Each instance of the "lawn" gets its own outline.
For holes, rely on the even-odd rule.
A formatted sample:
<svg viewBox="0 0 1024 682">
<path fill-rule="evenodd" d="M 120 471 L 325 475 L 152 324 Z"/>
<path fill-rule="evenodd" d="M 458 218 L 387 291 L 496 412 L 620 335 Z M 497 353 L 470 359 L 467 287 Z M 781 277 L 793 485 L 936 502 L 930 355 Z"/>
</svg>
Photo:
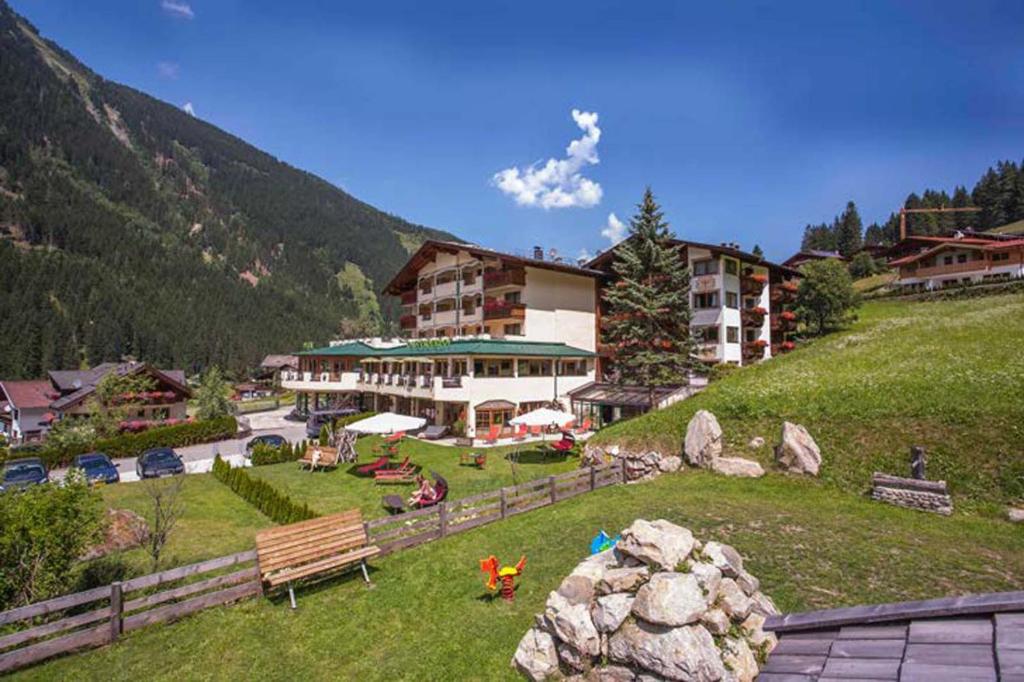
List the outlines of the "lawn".
<svg viewBox="0 0 1024 682">
<path fill-rule="evenodd" d="M 880 505 L 820 481 L 772 474 L 757 480 L 738 480 L 689 471 L 638 484 L 607 488 L 372 562 L 374 589 L 366 589 L 359 578 L 347 577 L 298 591 L 299 610 L 292 612 L 282 598 L 253 600 L 233 606 L 208 610 L 178 623 L 132 633 L 117 645 L 50 662 L 19 673 L 25 679 L 127 680 L 132 679 L 517 679 L 508 664 L 517 644 L 550 592 L 586 553 L 589 540 L 600 527 L 616 532 L 636 518 L 665 518 L 694 529 L 700 538 L 724 540 L 738 548 L 766 591 L 785 611 L 985 591 L 1024 588 L 1024 534 L 1004 522 L 964 514 L 946 518 Z M 508 563 L 526 553 L 528 561 L 515 604 L 486 600 L 477 561 L 492 552 Z"/>
<path fill-rule="evenodd" d="M 448 447 L 408 438 L 399 445 L 399 455 L 392 460 L 397 464 L 406 456 L 429 478 L 431 472 L 436 472 L 448 481 L 450 488 L 449 499 L 457 499 L 578 468 L 577 457 L 542 453 L 536 443 L 522 445 L 518 464 L 513 466 L 504 456 L 516 450 L 515 446 L 481 449 L 475 451 L 488 454 L 485 469 L 460 464 L 460 455 L 472 449 Z M 381 502 L 382 495 L 398 494 L 407 499 L 415 487 L 414 484 L 376 484 L 372 477 L 359 477 L 354 469 L 377 458 L 374 448 L 381 443 L 380 437 L 365 437 L 358 440 L 359 462 L 355 465 L 344 465 L 333 471 L 311 473 L 303 470 L 295 463 L 256 467 L 249 470 L 252 475 L 263 478 L 297 502 L 306 503 L 316 512 L 327 514 L 357 507 L 361 508 L 366 519 L 385 515 Z"/>
<path fill-rule="evenodd" d="M 1024 294 L 935 302 L 876 301 L 863 305 L 859 320 L 849 330 L 820 339 L 772 361 L 739 370 L 711 386 L 702 394 L 660 411 L 604 429 L 593 438 L 594 443 L 618 443 L 679 453 L 688 420 L 700 408 L 715 413 L 723 428 L 727 454 L 752 458 L 771 465 L 771 444 L 777 442 L 783 419 L 805 425 L 820 445 L 823 456 L 822 479 L 851 492 L 866 491 L 873 470 L 907 475 L 909 446 L 919 444 L 928 448 L 930 477 L 948 480 L 958 507 L 1002 515 L 1003 503 L 1024 497 L 1024 458 L 1020 452 L 1024 435 Z M 754 450 L 747 445 L 754 436 L 765 436 L 769 446 Z"/>
</svg>

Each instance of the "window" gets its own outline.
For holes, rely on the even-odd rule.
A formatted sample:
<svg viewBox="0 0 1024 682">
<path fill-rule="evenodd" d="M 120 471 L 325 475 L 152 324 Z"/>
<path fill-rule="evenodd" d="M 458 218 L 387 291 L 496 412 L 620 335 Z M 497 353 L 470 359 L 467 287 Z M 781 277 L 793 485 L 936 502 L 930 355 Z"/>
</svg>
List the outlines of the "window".
<svg viewBox="0 0 1024 682">
<path fill-rule="evenodd" d="M 739 298 L 737 293 L 733 292 L 726 292 L 725 297 L 726 303 L 726 307 L 733 309 L 738 309 L 739 305 Z"/>
<path fill-rule="evenodd" d="M 718 262 L 714 260 L 702 260 L 693 262 L 693 272 L 694 276 L 712 275 L 718 273 Z"/>
<path fill-rule="evenodd" d="M 759 328 L 745 328 L 744 333 L 746 342 L 752 342 L 757 340 L 759 336 Z"/>
<path fill-rule="evenodd" d="M 705 309 L 718 308 L 718 292 L 709 292 L 705 293 L 699 293 L 694 295 L 694 309 Z"/>
<path fill-rule="evenodd" d="M 477 431 L 488 431 L 492 425 L 505 426 L 514 415 L 513 410 L 475 410 L 476 422 L 476 427 Z"/>
<path fill-rule="evenodd" d="M 957 263 L 966 263 L 967 261 L 967 254 L 961 254 L 957 255 Z"/>
<path fill-rule="evenodd" d="M 993 253 L 991 258 L 993 262 L 1000 261 L 1008 261 L 1010 253 L 1006 252 L 1001 253 Z"/>
<path fill-rule="evenodd" d="M 715 326 L 707 326 L 705 327 L 699 327 L 695 329 L 698 337 L 698 341 L 707 344 L 715 344 L 719 343 L 720 333 L 719 327 Z"/>
<path fill-rule="evenodd" d="M 560 362 L 559 373 L 560 376 L 584 376 L 586 373 L 586 366 L 587 364 L 585 360 L 564 360 Z"/>
<path fill-rule="evenodd" d="M 724 259 L 724 269 L 726 274 L 733 275 L 738 275 L 738 261 L 730 259 Z"/>
<path fill-rule="evenodd" d="M 518 372 L 519 376 L 552 376 L 552 360 L 527 360 L 523 359 L 518 361 Z"/>
<path fill-rule="evenodd" d="M 521 303 L 521 291 L 513 291 L 504 294 L 504 301 L 508 303 Z"/>
<path fill-rule="evenodd" d="M 522 336 L 522 329 L 520 324 L 505 324 L 504 327 L 504 334 L 507 336 Z"/>
<path fill-rule="evenodd" d="M 944 257 L 943 261 L 945 265 L 951 265 L 953 262 L 953 257 L 950 255 Z"/>
<path fill-rule="evenodd" d="M 727 343 L 739 343 L 739 327 L 733 326 L 728 326 L 726 329 L 727 333 L 726 337 Z"/>
<path fill-rule="evenodd" d="M 474 375 L 478 377 L 513 377 L 513 367 L 512 360 L 508 359 L 504 360 L 486 359 L 474 360 Z"/>
</svg>

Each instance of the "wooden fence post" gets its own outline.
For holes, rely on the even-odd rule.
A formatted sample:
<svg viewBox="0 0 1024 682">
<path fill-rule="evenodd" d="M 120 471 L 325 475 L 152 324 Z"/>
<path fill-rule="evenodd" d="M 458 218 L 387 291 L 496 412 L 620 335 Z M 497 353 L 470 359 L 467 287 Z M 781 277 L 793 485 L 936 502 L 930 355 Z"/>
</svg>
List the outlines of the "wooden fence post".
<svg viewBox="0 0 1024 682">
<path fill-rule="evenodd" d="M 556 480 L 554 476 L 549 476 L 550 497 L 550 501 L 553 505 L 557 500 Z"/>
<path fill-rule="evenodd" d="M 116 641 L 123 632 L 123 598 L 122 583 L 118 581 L 111 584 L 110 607 L 110 641 Z"/>
<path fill-rule="evenodd" d="M 590 469 L 590 490 L 593 491 L 596 489 L 596 470 L 593 464 L 591 464 Z"/>
<path fill-rule="evenodd" d="M 500 490 L 500 516 L 503 520 L 507 515 L 507 507 L 506 488 L 502 487 Z"/>
<path fill-rule="evenodd" d="M 447 534 L 447 523 L 448 519 L 446 502 L 442 502 L 438 505 L 438 509 L 440 524 L 440 533 L 441 537 L 445 537 Z"/>
</svg>

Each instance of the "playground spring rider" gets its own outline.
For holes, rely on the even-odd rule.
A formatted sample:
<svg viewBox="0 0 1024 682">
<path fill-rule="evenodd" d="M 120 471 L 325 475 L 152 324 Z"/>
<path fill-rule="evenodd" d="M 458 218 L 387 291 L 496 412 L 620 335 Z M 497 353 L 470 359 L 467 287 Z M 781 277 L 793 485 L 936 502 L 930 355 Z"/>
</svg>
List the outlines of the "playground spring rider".
<svg viewBox="0 0 1024 682">
<path fill-rule="evenodd" d="M 485 559 L 480 561 L 480 570 L 488 575 L 486 586 L 490 591 L 497 589 L 499 580 L 501 584 L 500 593 L 502 598 L 508 601 L 514 601 L 514 581 L 522 572 L 527 559 L 523 555 L 515 566 L 501 567 L 494 554 Z"/>
</svg>

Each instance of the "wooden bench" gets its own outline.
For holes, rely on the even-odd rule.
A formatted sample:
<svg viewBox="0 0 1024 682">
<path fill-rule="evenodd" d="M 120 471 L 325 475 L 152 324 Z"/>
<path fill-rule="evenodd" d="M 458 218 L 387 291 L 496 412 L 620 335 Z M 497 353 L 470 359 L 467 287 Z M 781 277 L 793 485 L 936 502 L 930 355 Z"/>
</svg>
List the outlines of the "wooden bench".
<svg viewBox="0 0 1024 682">
<path fill-rule="evenodd" d="M 309 444 L 303 457 L 298 460 L 300 467 L 307 467 L 312 471 L 318 468 L 333 468 L 337 466 L 339 461 L 339 449 L 331 447 L 314 444 Z M 319 456 L 314 466 L 314 452 L 319 450 Z"/>
<path fill-rule="evenodd" d="M 379 554 L 378 547 L 369 544 L 360 509 L 353 510 L 301 522 L 260 531 L 256 537 L 258 564 L 261 580 L 266 587 L 271 588 L 287 584 L 292 609 L 296 608 L 293 581 L 343 569 L 357 564 L 361 567 L 364 579 L 370 583 L 365 560 Z"/>
</svg>

